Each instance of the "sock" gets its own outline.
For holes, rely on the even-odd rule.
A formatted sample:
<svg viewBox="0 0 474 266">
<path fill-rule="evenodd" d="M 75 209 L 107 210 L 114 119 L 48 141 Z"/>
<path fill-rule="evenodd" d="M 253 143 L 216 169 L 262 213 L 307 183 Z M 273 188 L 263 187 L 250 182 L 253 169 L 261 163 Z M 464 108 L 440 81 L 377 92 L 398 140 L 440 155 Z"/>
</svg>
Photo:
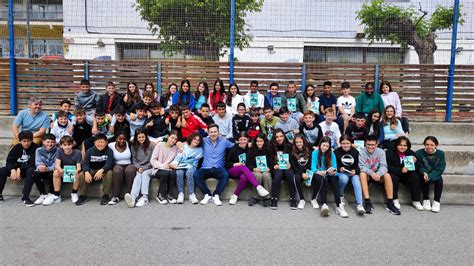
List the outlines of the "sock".
<svg viewBox="0 0 474 266">
<path fill-rule="evenodd" d="M 52 193 L 56 196 L 60 196 L 60 191 L 55 191 Z"/>
<path fill-rule="evenodd" d="M 72 189 L 72 193 L 73 193 L 77 194 L 78 190 L 76 189 Z"/>
<path fill-rule="evenodd" d="M 387 199 L 387 204 L 393 204 L 393 199 Z"/>
<path fill-rule="evenodd" d="M 367 203 L 371 203 L 370 198 L 368 198 L 363 200 Z"/>
</svg>

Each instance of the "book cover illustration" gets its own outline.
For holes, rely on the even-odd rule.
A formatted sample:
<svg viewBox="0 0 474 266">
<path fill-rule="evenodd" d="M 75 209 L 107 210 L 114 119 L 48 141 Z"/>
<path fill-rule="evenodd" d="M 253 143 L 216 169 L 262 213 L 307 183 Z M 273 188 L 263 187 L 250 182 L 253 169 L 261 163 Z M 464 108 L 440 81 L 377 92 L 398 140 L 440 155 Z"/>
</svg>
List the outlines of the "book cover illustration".
<svg viewBox="0 0 474 266">
<path fill-rule="evenodd" d="M 72 165 L 65 165 L 64 167 L 63 178 L 63 182 L 70 183 L 74 182 L 75 177 L 76 173 L 76 166 Z"/>
<path fill-rule="evenodd" d="M 253 93 L 255 94 L 250 94 L 250 107 L 256 107 L 258 104 L 258 93 Z"/>
<path fill-rule="evenodd" d="M 315 102 L 311 102 L 311 106 L 310 109 L 313 113 L 318 114 L 319 114 L 320 105 L 319 101 L 313 101 Z"/>
<path fill-rule="evenodd" d="M 238 156 L 239 158 L 239 162 L 243 164 L 247 163 L 246 162 L 246 155 L 247 154 L 243 153 Z"/>
<path fill-rule="evenodd" d="M 296 112 L 296 99 L 294 98 L 288 98 L 287 100 L 287 104 L 288 110 L 292 112 Z"/>
<path fill-rule="evenodd" d="M 415 167 L 414 156 L 405 156 L 403 162 L 404 160 L 404 165 L 407 169 L 409 171 L 415 171 Z"/>
<path fill-rule="evenodd" d="M 281 97 L 274 97 L 273 100 L 273 108 L 276 109 L 280 109 L 282 104 L 282 100 Z"/>
<path fill-rule="evenodd" d="M 289 131 L 291 132 L 288 132 L 285 134 L 288 140 L 288 141 L 292 141 L 294 139 L 294 135 L 293 132 Z"/>
<path fill-rule="evenodd" d="M 361 152 L 365 146 L 365 141 L 363 140 L 355 140 L 354 143 L 357 147 L 355 148 L 360 152 Z"/>
<path fill-rule="evenodd" d="M 310 169 L 306 170 L 306 175 L 307 173 L 308 177 L 305 181 L 304 179 L 304 184 L 309 187 L 310 186 L 311 186 L 312 181 L 314 173 L 310 170 L 308 170 Z"/>
<path fill-rule="evenodd" d="M 289 154 L 285 153 L 279 153 L 278 156 L 278 164 L 280 169 L 282 170 L 286 170 L 288 169 L 289 159 Z"/>
<path fill-rule="evenodd" d="M 257 168 L 259 168 L 262 172 L 266 171 L 268 167 L 267 163 L 266 156 L 257 156 L 256 159 L 256 164 Z"/>
</svg>

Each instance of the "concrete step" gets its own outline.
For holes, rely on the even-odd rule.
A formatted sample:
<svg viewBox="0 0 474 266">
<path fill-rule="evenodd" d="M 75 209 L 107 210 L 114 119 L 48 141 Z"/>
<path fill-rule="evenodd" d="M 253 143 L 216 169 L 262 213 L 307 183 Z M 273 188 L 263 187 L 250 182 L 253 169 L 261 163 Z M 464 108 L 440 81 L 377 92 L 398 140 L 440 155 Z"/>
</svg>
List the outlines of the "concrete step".
<svg viewBox="0 0 474 266">
<path fill-rule="evenodd" d="M 450 145 L 474 145 L 474 123 L 454 123 L 432 122 L 410 122 L 410 132 L 409 137 L 412 143 L 421 144 L 426 136 L 431 135 L 436 136 L 441 144 Z"/>
<path fill-rule="evenodd" d="M 474 205 L 474 176 L 450 175 L 444 175 L 444 187 L 442 197 L 442 204 L 457 204 Z M 9 180 L 4 190 L 3 195 L 8 196 L 17 196 L 19 200 L 23 186 L 23 182 L 17 183 Z M 376 203 L 381 203 L 385 202 L 385 196 L 382 185 L 372 184 L 369 186 L 372 201 Z M 225 189 L 221 199 L 228 200 L 235 190 L 238 184 L 237 180 L 231 179 Z M 410 194 L 407 186 L 400 184 L 399 197 L 400 202 L 410 204 L 411 202 Z M 101 187 L 100 183 L 95 183 L 89 187 L 88 196 L 93 197 L 101 197 Z M 238 200 L 247 200 L 252 196 L 256 195 L 253 188 L 249 187 L 244 189 Z M 281 188 L 279 199 L 283 201 L 287 201 L 289 196 L 287 184 L 285 182 Z M 150 188 L 150 197 L 154 198 L 158 190 L 159 182 L 157 179 L 153 179 Z M 353 187 L 349 184 L 345 194 L 346 199 L 350 202 L 354 202 Z M 62 192 L 63 197 L 69 198 L 72 184 L 68 183 L 63 185 Z M 215 188 L 217 184 L 217 179 L 207 179 L 207 183 L 212 192 Z M 308 202 L 311 199 L 313 188 L 305 187 L 305 198 Z M 39 195 L 35 185 L 30 196 L 32 200 Z M 328 200 L 334 203 L 334 198 L 331 190 L 328 194 Z M 196 193 L 201 200 L 202 195 L 197 188 Z M 431 200 L 432 198 L 433 188 L 431 188 Z M 123 187 L 123 193 L 125 193 L 125 187 Z"/>
</svg>

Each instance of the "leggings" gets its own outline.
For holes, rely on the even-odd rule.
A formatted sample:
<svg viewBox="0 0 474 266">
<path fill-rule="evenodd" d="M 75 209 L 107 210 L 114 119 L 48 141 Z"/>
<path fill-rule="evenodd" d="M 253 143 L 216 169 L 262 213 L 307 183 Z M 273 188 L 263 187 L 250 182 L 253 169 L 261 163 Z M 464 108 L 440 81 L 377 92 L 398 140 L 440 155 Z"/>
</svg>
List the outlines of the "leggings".
<svg viewBox="0 0 474 266">
<path fill-rule="evenodd" d="M 154 177 L 159 179 L 160 182 L 158 191 L 158 195 L 161 195 L 160 194 L 164 197 L 169 194 L 171 193 L 171 189 L 175 183 L 176 181 L 176 171 L 172 170 L 158 170 L 154 176 Z"/>
<path fill-rule="evenodd" d="M 289 169 L 285 170 L 276 169 L 274 172 L 274 176 L 272 184 L 271 193 L 272 198 L 278 198 L 278 197 L 280 190 L 282 179 L 285 179 L 288 184 L 289 191 L 290 195 L 290 198 L 295 198 L 295 194 L 296 192 L 295 187 L 293 184 L 293 174 L 294 176 L 293 170 Z"/>
<path fill-rule="evenodd" d="M 135 177 L 133 181 L 133 184 L 131 190 L 131 194 L 134 199 L 138 198 L 139 194 L 141 193 L 142 195 L 147 197 L 149 193 L 149 187 L 150 181 L 152 174 L 153 169 L 148 169 L 141 173 L 137 172 Z"/>
<path fill-rule="evenodd" d="M 340 204 L 339 183 L 338 175 L 334 176 L 327 175 L 324 177 L 318 174 L 314 174 L 312 182 L 315 183 L 314 191 L 313 192 L 312 199 L 317 199 L 317 200 L 320 205 L 323 204 L 327 204 L 327 196 L 328 182 L 330 183 L 332 188 L 337 208 Z"/>
<path fill-rule="evenodd" d="M 295 188 L 297 193 L 298 193 L 300 200 L 305 200 L 304 195 L 303 187 L 302 182 L 302 174 L 300 173 L 295 173 L 293 176 L 292 183 L 294 184 L 292 184 Z"/>
<path fill-rule="evenodd" d="M 415 171 L 410 171 L 406 173 L 399 176 L 395 175 L 396 174 L 390 173 L 390 174 L 392 178 L 393 188 L 393 199 L 398 199 L 399 182 L 406 183 L 409 187 L 411 195 L 411 198 L 413 202 L 420 201 L 421 178 L 419 176 Z"/>
<path fill-rule="evenodd" d="M 196 167 L 192 166 L 191 168 L 187 169 L 180 169 L 176 171 L 177 179 L 177 185 L 178 193 L 184 193 L 184 176 L 186 176 L 187 183 L 188 187 L 188 193 L 189 195 L 194 194 L 194 185 L 195 187 L 194 178 L 194 172 L 196 171 Z"/>
<path fill-rule="evenodd" d="M 440 179 L 439 179 L 435 181 L 431 181 L 425 182 L 424 179 L 421 183 L 423 198 L 425 200 L 429 200 L 429 187 L 430 183 L 433 183 L 434 185 L 434 200 L 438 202 L 440 202 L 440 200 L 443 188 L 443 180 L 441 176 Z"/>
<path fill-rule="evenodd" d="M 235 166 L 231 168 L 228 170 L 230 178 L 239 179 L 239 182 L 237 187 L 234 193 L 238 197 L 242 191 L 247 185 L 249 182 L 255 189 L 259 184 L 259 183 L 256 178 L 252 173 L 247 166 L 243 165 L 239 165 L 241 166 Z"/>
</svg>

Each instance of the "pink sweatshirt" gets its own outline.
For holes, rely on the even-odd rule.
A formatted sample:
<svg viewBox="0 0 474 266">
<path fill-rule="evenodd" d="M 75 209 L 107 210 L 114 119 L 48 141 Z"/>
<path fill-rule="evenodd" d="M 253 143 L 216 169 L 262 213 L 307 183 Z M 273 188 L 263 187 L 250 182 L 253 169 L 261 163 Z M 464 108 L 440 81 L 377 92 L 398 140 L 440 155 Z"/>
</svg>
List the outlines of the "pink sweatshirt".
<svg viewBox="0 0 474 266">
<path fill-rule="evenodd" d="M 177 154 L 178 150 L 177 146 L 175 144 L 174 146 L 170 148 L 166 147 L 165 142 L 159 142 L 161 143 L 157 144 L 153 151 L 151 158 L 151 164 L 153 168 L 153 174 L 154 174 L 159 170 L 171 170 L 166 168 L 165 169 L 165 164 L 169 164 L 173 161 Z"/>
<path fill-rule="evenodd" d="M 402 117 L 402 109 L 400 100 L 399 95 L 395 92 L 390 92 L 386 94 L 381 94 L 384 104 L 385 108 L 388 105 L 392 105 L 395 107 L 396 117 Z"/>
</svg>

